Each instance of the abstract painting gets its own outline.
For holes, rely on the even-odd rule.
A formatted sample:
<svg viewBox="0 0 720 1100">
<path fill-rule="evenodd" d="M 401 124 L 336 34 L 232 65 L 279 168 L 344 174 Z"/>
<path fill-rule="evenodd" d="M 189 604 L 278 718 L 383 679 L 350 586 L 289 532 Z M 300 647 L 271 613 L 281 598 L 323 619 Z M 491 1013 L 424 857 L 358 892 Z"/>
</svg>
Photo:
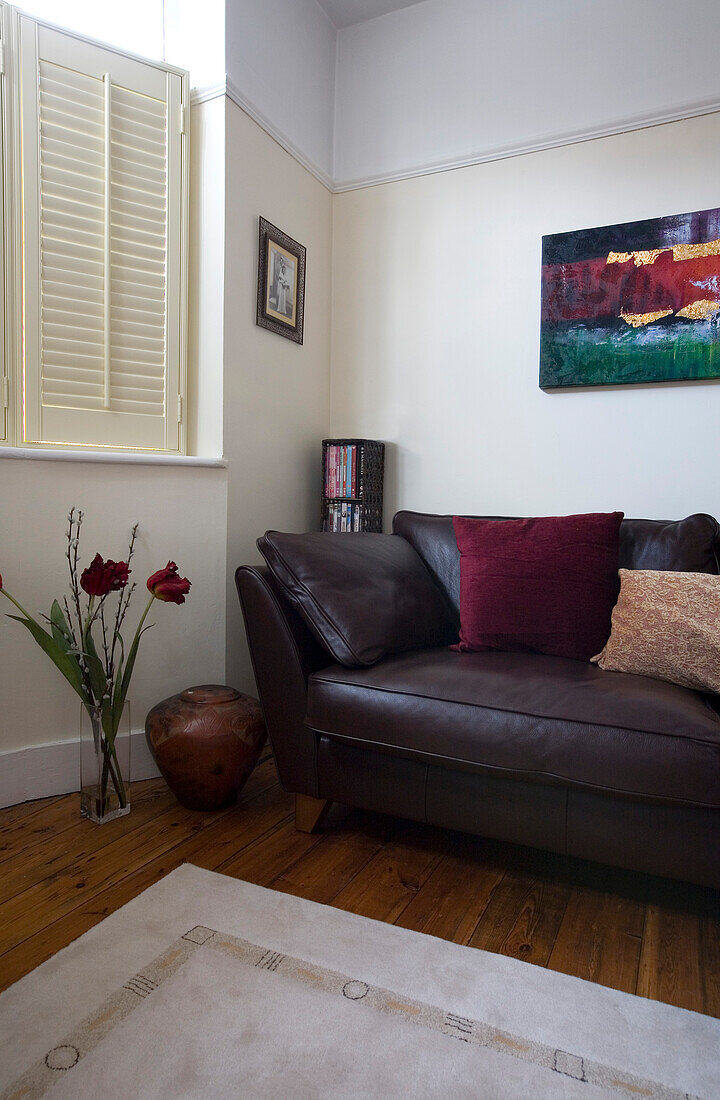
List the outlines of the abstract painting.
<svg viewBox="0 0 720 1100">
<path fill-rule="evenodd" d="M 542 237 L 542 281 L 540 385 L 543 389 L 720 378 L 720 209 L 714 209 Z"/>
</svg>

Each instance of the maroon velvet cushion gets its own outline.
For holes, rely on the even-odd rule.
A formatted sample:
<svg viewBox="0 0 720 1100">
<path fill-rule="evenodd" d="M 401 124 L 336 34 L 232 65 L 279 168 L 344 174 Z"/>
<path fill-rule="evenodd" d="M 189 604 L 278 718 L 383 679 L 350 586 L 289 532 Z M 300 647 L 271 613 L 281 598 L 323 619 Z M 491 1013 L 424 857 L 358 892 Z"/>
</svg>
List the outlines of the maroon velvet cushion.
<svg viewBox="0 0 720 1100">
<path fill-rule="evenodd" d="M 588 661 L 603 648 L 610 634 L 612 610 L 618 595 L 619 530 L 623 512 L 498 521 L 452 517 L 460 556 L 460 651 L 532 651 Z"/>
</svg>

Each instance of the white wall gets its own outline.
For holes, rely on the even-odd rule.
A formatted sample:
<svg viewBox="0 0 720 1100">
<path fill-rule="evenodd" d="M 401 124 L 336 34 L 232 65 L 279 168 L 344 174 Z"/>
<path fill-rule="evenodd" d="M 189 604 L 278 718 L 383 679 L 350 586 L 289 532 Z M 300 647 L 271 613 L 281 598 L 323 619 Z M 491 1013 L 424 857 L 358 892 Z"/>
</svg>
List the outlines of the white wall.
<svg viewBox="0 0 720 1100">
<path fill-rule="evenodd" d="M 202 5 L 196 0 L 163 0 L 165 59 L 170 63 L 189 70 L 192 88 L 204 87 L 225 81 L 225 42 L 226 0 L 202 0 Z"/>
<path fill-rule="evenodd" d="M 334 178 L 339 187 L 493 155 L 497 151 L 546 143 L 582 132 L 610 132 L 675 111 L 679 118 L 707 101 L 720 102 L 720 74 L 716 56 L 720 22 L 720 4 L 713 0 L 506 0 L 431 0 L 341 31 L 338 36 Z"/>
<path fill-rule="evenodd" d="M 333 120 L 336 30 L 316 0 L 227 0 L 226 64 L 230 93 L 289 150 L 327 182 L 332 175 L 333 155 Z"/>
<path fill-rule="evenodd" d="M 717 445 L 720 416 L 720 382 L 543 393 L 538 387 L 541 235 L 717 206 L 720 171 L 720 115 L 716 114 L 649 129 L 335 196 L 334 217 L 332 431 L 389 440 L 386 523 L 398 506 L 432 511 L 527 515 L 622 508 L 628 515 L 674 518 L 702 509 L 720 516 Z"/>
<path fill-rule="evenodd" d="M 223 450 L 224 291 L 225 221 L 225 95 L 215 99 L 193 106 L 190 113 L 190 183 L 188 373 L 188 450 L 191 455 L 222 456 Z"/>
<path fill-rule="evenodd" d="M 161 699 L 195 682 L 225 682 L 226 519 L 227 473 L 224 469 L 0 458 L 0 570 L 5 584 L 31 612 L 48 612 L 52 599 L 66 591 L 63 535 L 67 511 L 75 503 L 87 512 L 82 560 L 87 564 L 97 549 L 104 557 L 123 558 L 128 531 L 137 519 L 141 527 L 133 579 L 140 583 L 129 621 L 132 631 L 143 605 L 146 576 L 173 558 L 194 584 L 183 607 L 156 606 L 152 614 L 156 625 L 144 641 L 130 691 L 132 727 L 142 729 L 147 710 Z M 222 454 L 223 377 L 225 97 L 192 108 L 190 169 L 193 194 L 190 233 L 189 360 L 190 449 L 208 456 Z M 69 744 L 78 734 L 78 702 L 72 691 L 21 626 L 0 616 L 0 753 L 11 753 L 0 761 L 0 803 L 71 789 L 76 785 L 76 749 Z M 59 747 L 32 753 L 33 748 L 56 742 Z M 0 613 L 14 610 L 0 597 Z"/>
<path fill-rule="evenodd" d="M 130 639 L 145 604 L 145 579 L 172 558 L 193 586 L 184 606 L 155 604 L 150 621 L 156 624 L 142 643 L 129 695 L 133 728 L 142 728 L 147 711 L 155 703 L 190 684 L 225 681 L 225 511 L 226 471 L 219 469 L 0 459 L 0 569 L 5 587 L 33 614 L 49 611 L 52 601 L 67 590 L 64 536 L 67 512 L 75 504 L 85 511 L 80 560 L 87 565 L 96 552 L 123 561 L 132 523 L 141 524 L 131 578 L 139 583 L 128 618 Z M 80 701 L 22 625 L 0 616 L 0 753 L 78 737 Z M 13 612 L 11 604 L 0 596 L 0 612 Z"/>
<path fill-rule="evenodd" d="M 332 195 L 233 103 L 227 103 L 227 239 L 225 273 L 225 453 L 229 461 L 228 524 L 228 645 L 227 674 L 230 683 L 255 693 L 233 576 L 236 566 L 261 561 L 254 542 L 268 528 L 296 531 L 318 528 L 320 506 L 319 493 L 320 440 L 327 434 L 329 422 Z M 255 324 L 259 214 L 266 218 L 307 248 L 304 344 L 300 346 Z"/>
<path fill-rule="evenodd" d="M 266 529 L 305 530 L 318 524 L 319 440 L 332 431 L 387 439 L 386 519 L 398 507 L 526 514 L 620 507 L 633 514 L 678 516 L 700 508 L 720 514 L 715 444 L 720 386 L 713 383 L 546 394 L 537 389 L 541 234 L 717 205 L 720 123 L 718 115 L 334 196 L 312 175 L 331 175 L 335 31 L 314 0 L 235 0 L 227 6 L 227 62 L 231 89 L 301 161 L 293 158 L 233 102 L 220 98 L 193 108 L 190 333 L 190 435 L 198 452 L 227 455 L 229 470 L 0 460 L 0 574 L 31 609 L 47 608 L 61 584 L 63 518 L 72 502 L 87 509 L 86 553 L 120 554 L 129 525 L 138 518 L 143 531 L 135 570 L 140 579 L 173 556 L 195 584 L 185 607 L 159 608 L 131 689 L 136 727 L 154 702 L 194 681 L 216 680 L 254 691 L 232 574 L 238 563 L 259 561 L 254 539 Z M 672 107 L 718 94 L 712 46 L 720 7 L 710 0 L 688 0 L 680 26 L 671 0 L 589 3 L 572 0 L 511 0 L 503 5 L 467 0 L 431 0 L 340 34 L 336 170 L 344 179 L 438 163 L 497 144 Z M 78 713 L 71 691 L 17 623 L 0 621 L 0 753 L 75 737 Z M 256 326 L 257 218 L 261 213 L 308 248 L 305 344 L 301 347 Z M 206 74 L 214 76 L 223 26 L 215 21 Z M 198 83 L 202 64 L 178 56 Z M 182 14 L 186 0 L 170 0 L 168 11 Z"/>
<path fill-rule="evenodd" d="M 86 510 L 83 562 L 96 553 L 121 559 L 130 525 L 139 520 L 141 531 L 133 577 L 141 583 L 134 612 L 141 611 L 145 578 L 173 557 L 194 585 L 184 606 L 157 606 L 152 615 L 157 625 L 143 643 L 130 694 L 133 728 L 141 729 L 148 709 L 161 699 L 195 682 L 230 682 L 250 692 L 255 690 L 232 573 L 237 564 L 259 561 L 254 540 L 269 526 L 299 531 L 318 524 L 319 443 L 329 425 L 332 194 L 236 105 L 223 97 L 192 108 L 191 168 L 195 197 L 191 228 L 190 361 L 191 403 L 198 402 L 190 433 L 201 453 L 221 453 L 223 432 L 228 469 L 0 459 L 0 570 L 5 584 L 30 611 L 46 611 L 65 586 L 63 531 L 67 512 L 74 503 Z M 0 752 L 6 780 L 0 787 L 0 803 L 72 789 L 76 781 L 70 752 L 34 747 L 72 741 L 78 731 L 78 707 L 72 691 L 20 625 L 0 618 Z M 299 346 L 255 325 L 258 214 L 266 216 L 308 248 L 304 346 Z"/>
</svg>

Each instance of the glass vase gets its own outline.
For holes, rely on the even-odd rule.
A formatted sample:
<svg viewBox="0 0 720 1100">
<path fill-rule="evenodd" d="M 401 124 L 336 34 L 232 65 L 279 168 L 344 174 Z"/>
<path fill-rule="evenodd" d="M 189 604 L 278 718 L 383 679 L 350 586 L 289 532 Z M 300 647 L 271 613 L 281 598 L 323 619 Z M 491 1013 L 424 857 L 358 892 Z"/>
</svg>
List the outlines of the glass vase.
<svg viewBox="0 0 720 1100">
<path fill-rule="evenodd" d="M 82 705 L 80 718 L 81 778 L 81 814 L 94 822 L 101 824 L 130 813 L 129 788 L 130 766 L 130 707 L 126 701 L 115 732 L 110 728 L 107 718 L 104 723 L 101 707 Z"/>
</svg>

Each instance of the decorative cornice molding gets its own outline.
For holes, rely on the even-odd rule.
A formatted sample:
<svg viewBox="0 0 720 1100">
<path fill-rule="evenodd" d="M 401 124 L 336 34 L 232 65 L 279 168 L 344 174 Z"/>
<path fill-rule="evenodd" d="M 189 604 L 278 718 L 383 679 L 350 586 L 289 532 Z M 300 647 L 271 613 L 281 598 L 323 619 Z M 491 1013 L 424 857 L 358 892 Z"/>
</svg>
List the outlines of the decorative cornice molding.
<svg viewBox="0 0 720 1100">
<path fill-rule="evenodd" d="M 345 192 L 421 176 L 438 173 L 509 158 L 665 124 L 720 111 L 720 99 L 693 102 L 685 106 L 648 114 L 627 117 L 601 126 L 545 135 L 529 142 L 510 144 L 476 152 L 463 157 L 443 159 L 394 172 L 372 174 L 347 180 L 334 180 L 333 189 L 335 193 Z"/>
<path fill-rule="evenodd" d="M 215 84 L 192 89 L 190 98 L 192 107 L 225 96 L 242 109 L 271 137 L 332 193 L 334 186 L 331 177 L 318 165 L 295 145 L 287 135 L 273 124 L 270 120 L 238 87 L 227 74 L 223 81 Z"/>
<path fill-rule="evenodd" d="M 274 125 L 271 121 L 256 105 L 253 101 L 242 92 L 230 77 L 226 76 L 225 83 L 225 93 L 227 97 L 247 114 L 271 137 L 302 166 L 308 171 L 324 186 L 332 192 L 334 188 L 332 178 L 317 164 L 300 149 L 284 132 Z"/>
<path fill-rule="evenodd" d="M 191 89 L 190 98 L 191 107 L 193 106 L 219 98 L 226 94 L 226 81 L 225 79 L 215 84 L 203 86 Z"/>
<path fill-rule="evenodd" d="M 543 135 L 531 141 L 504 145 L 454 158 L 446 158 L 391 172 L 371 174 L 345 180 L 334 180 L 310 158 L 283 132 L 226 76 L 224 82 L 192 90 L 190 103 L 197 105 L 225 95 L 251 117 L 258 125 L 332 193 L 341 193 L 510 158 L 683 120 L 720 112 L 720 99 L 696 101 L 680 107 L 618 119 L 601 126 Z"/>
</svg>

